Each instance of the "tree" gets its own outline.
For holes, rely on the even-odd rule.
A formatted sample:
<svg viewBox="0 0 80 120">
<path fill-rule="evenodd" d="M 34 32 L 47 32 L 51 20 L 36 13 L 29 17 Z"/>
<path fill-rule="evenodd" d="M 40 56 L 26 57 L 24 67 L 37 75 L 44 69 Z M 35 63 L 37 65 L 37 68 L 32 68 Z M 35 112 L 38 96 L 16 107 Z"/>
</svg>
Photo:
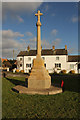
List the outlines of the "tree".
<svg viewBox="0 0 80 120">
<path fill-rule="evenodd" d="M 3 63 L 5 67 L 10 67 L 8 68 L 12 67 L 11 63 L 8 61 L 7 61 L 3 62 Z"/>
</svg>

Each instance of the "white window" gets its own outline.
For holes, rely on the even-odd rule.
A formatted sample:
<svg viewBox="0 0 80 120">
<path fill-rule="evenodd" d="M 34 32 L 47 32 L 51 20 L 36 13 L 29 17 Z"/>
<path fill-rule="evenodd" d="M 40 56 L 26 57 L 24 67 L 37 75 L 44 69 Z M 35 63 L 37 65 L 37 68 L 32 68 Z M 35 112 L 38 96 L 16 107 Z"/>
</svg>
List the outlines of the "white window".
<svg viewBox="0 0 80 120">
<path fill-rule="evenodd" d="M 43 65 L 46 67 L 46 64 Z"/>
<path fill-rule="evenodd" d="M 22 61 L 22 58 L 20 58 L 20 61 Z"/>
<path fill-rule="evenodd" d="M 26 64 L 26 68 L 31 67 L 31 64 Z"/>
<path fill-rule="evenodd" d="M 56 57 L 56 60 L 59 60 L 59 57 Z"/>
<path fill-rule="evenodd" d="M 55 63 L 55 68 L 61 68 L 61 63 Z"/>
<path fill-rule="evenodd" d="M 31 61 L 31 57 L 28 57 L 28 61 Z"/>
<path fill-rule="evenodd" d="M 20 64 L 20 67 L 22 67 L 22 64 Z"/>
<path fill-rule="evenodd" d="M 70 69 L 74 69 L 74 64 L 70 64 Z"/>
<path fill-rule="evenodd" d="M 45 57 L 41 57 L 43 58 L 44 61 L 45 59 Z"/>
</svg>

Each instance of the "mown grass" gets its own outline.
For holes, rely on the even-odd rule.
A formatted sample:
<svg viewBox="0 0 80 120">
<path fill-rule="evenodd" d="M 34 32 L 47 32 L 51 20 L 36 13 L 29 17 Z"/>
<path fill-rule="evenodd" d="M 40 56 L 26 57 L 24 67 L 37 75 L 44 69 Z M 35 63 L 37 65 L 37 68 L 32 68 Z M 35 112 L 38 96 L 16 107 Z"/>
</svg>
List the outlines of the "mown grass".
<svg viewBox="0 0 80 120">
<path fill-rule="evenodd" d="M 66 118 L 79 119 L 80 117 L 80 113 L 79 115 L 80 109 L 80 100 L 79 96 L 80 94 L 78 88 L 79 90 L 79 86 L 80 80 L 79 76 L 74 75 L 70 76 L 63 75 L 52 75 L 52 84 L 61 86 L 60 85 L 61 81 L 63 78 L 65 85 L 65 92 L 63 93 L 58 94 L 54 95 L 33 95 L 19 94 L 13 91 L 12 88 L 17 85 L 19 84 L 21 85 L 25 85 L 25 78 L 23 77 L 13 77 L 3 78 L 2 81 L 2 115 L 3 119 L 9 119 L 14 118 L 18 119 L 19 118 L 34 119 L 38 119 L 38 120 L 43 118 L 48 119 L 53 119 L 58 118 L 56 119 L 63 118 L 65 120 Z"/>
</svg>

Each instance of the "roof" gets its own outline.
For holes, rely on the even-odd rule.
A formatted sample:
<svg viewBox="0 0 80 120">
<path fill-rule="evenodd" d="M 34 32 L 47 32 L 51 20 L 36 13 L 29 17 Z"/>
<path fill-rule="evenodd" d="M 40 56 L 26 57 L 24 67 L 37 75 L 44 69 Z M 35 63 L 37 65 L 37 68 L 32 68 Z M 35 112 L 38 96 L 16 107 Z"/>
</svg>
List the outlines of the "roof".
<svg viewBox="0 0 80 120">
<path fill-rule="evenodd" d="M 9 60 L 1 58 L 1 60 L 2 62 L 7 61 Z"/>
<path fill-rule="evenodd" d="M 68 54 L 67 50 L 63 49 L 58 49 L 52 50 L 54 49 L 44 49 L 41 51 L 41 55 L 67 55 Z M 21 51 L 17 56 L 17 57 L 22 56 L 36 56 L 37 52 L 37 50 L 32 50 L 28 51 Z"/>
<path fill-rule="evenodd" d="M 75 55 L 73 56 L 68 56 L 68 62 L 80 62 L 80 55 Z"/>
<path fill-rule="evenodd" d="M 10 62 L 9 61 L 5 61 L 4 64 L 5 67 L 11 67 L 12 66 Z"/>
</svg>

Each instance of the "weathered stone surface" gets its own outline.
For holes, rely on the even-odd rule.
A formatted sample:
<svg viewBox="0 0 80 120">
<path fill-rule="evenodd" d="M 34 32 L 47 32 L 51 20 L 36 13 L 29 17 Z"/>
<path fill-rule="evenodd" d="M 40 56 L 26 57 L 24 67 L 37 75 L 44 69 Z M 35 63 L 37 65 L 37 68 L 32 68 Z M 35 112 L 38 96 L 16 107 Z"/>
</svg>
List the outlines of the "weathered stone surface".
<svg viewBox="0 0 80 120">
<path fill-rule="evenodd" d="M 35 67 L 40 68 L 38 67 L 44 66 L 44 61 L 39 54 L 38 56 L 37 54 L 36 59 L 33 60 L 33 67 Z"/>
<path fill-rule="evenodd" d="M 52 86 L 50 88 L 46 89 L 37 89 L 33 88 L 35 89 L 29 88 L 25 88 L 27 87 L 23 86 L 17 85 L 19 86 L 16 86 L 12 89 L 15 91 L 19 93 L 20 93 L 24 94 L 22 93 L 27 94 L 32 94 L 36 95 L 34 94 L 47 95 L 52 95 L 60 93 L 62 93 L 62 88 L 60 88 Z"/>
<path fill-rule="evenodd" d="M 42 13 L 40 13 L 39 9 L 37 14 L 34 15 L 38 16 L 37 27 L 37 54 L 36 59 L 33 60 L 33 65 L 30 76 L 29 75 L 28 82 L 28 88 L 34 88 L 39 89 L 50 88 L 51 84 L 51 79 L 47 71 L 46 72 L 46 68 L 44 66 L 44 61 L 41 57 L 41 37 L 40 39 L 41 35 L 40 30 L 41 24 L 40 19 L 40 15 L 42 15 Z"/>
<path fill-rule="evenodd" d="M 44 68 L 44 63 L 43 59 L 39 56 L 38 55 L 34 61 L 32 70 L 30 75 L 28 79 L 28 88 L 40 88 L 41 89 L 46 88 L 50 88 L 51 84 L 51 78 L 48 73 L 45 67 Z"/>
</svg>

